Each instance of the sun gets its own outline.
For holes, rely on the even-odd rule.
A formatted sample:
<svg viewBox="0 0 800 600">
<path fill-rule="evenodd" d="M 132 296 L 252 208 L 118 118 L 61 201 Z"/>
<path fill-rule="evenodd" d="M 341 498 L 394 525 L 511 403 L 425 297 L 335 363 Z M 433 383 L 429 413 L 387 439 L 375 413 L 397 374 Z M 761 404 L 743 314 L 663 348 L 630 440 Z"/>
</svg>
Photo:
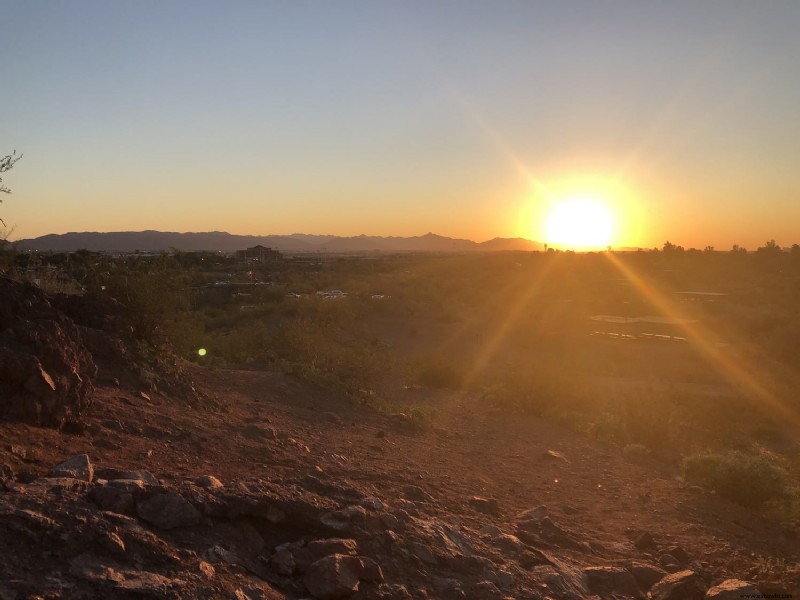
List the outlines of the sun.
<svg viewBox="0 0 800 600">
<path fill-rule="evenodd" d="M 610 244 L 614 233 L 614 222 L 611 212 L 604 204 L 594 198 L 571 198 L 555 205 L 547 217 L 544 226 L 545 237 L 548 244 L 581 250 L 604 248 Z"/>
</svg>

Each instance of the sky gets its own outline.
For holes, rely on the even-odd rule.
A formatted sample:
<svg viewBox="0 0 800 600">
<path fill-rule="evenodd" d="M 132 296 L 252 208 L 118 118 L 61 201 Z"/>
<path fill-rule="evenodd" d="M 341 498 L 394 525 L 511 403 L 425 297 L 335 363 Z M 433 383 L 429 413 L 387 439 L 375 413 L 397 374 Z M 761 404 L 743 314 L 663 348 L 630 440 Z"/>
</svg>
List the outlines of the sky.
<svg viewBox="0 0 800 600">
<path fill-rule="evenodd" d="M 771 239 L 788 246 L 800 238 L 800 2 L 676 1 L 497 1 L 309 2 L 169 0 L 44 2 L 28 0 L 0 5 L 0 156 L 15 150 L 25 156 L 2 178 L 13 194 L 0 196 L 0 213 L 14 240 L 70 231 L 226 231 L 239 234 L 419 235 L 429 232 L 481 241 L 495 237 L 522 237 L 546 242 L 548 217 L 563 203 L 590 200 L 608 212 L 614 225 L 609 245 L 659 247 L 667 240 L 688 247 L 756 247 Z"/>
</svg>

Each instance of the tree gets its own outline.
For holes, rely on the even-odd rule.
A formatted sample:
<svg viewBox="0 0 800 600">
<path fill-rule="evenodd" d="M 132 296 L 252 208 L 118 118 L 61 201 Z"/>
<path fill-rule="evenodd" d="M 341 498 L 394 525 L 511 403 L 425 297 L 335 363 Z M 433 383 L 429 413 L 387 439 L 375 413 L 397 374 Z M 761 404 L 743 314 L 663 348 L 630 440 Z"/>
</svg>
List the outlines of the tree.
<svg viewBox="0 0 800 600">
<path fill-rule="evenodd" d="M 16 150 L 13 153 L 2 157 L 0 157 L 0 174 L 10 170 L 14 165 L 23 155 L 16 156 Z M 2 177 L 0 177 L 0 192 L 5 193 L 11 193 L 11 190 L 2 184 Z M 0 218 L 0 222 L 5 226 L 5 222 Z"/>
<path fill-rule="evenodd" d="M 766 254 L 773 255 L 780 254 L 782 251 L 781 247 L 778 245 L 774 239 L 773 239 L 766 242 L 764 246 L 757 248 L 757 252 L 762 254 Z"/>
</svg>

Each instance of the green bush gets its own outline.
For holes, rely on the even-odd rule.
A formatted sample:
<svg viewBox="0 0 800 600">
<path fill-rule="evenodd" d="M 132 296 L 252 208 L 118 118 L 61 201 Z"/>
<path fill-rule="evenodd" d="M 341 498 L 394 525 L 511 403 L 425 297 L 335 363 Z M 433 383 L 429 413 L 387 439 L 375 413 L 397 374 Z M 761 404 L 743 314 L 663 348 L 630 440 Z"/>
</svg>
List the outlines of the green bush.
<svg viewBox="0 0 800 600">
<path fill-rule="evenodd" d="M 691 456 L 684 460 L 684 474 L 688 481 L 715 491 L 722 496 L 747 507 L 758 507 L 769 501 L 776 501 L 786 499 L 788 493 L 787 478 L 785 472 L 774 465 L 763 456 L 734 452 L 728 452 L 723 454 L 707 454 Z"/>
</svg>

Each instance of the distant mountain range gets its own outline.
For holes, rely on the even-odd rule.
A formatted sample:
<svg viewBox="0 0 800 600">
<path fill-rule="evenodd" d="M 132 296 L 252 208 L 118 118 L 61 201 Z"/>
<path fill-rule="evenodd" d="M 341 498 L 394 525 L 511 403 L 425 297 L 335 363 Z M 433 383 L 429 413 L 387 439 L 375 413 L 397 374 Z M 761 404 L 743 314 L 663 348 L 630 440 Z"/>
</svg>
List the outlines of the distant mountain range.
<svg viewBox="0 0 800 600">
<path fill-rule="evenodd" d="M 371 252 L 392 253 L 418 252 L 427 253 L 450 253 L 543 250 L 543 244 L 522 238 L 496 238 L 480 243 L 464 239 L 456 239 L 429 233 L 421 236 L 407 237 L 384 237 L 363 235 L 352 237 L 300 234 L 259 236 L 230 234 L 225 232 L 179 233 L 148 230 L 140 232 L 73 232 L 62 234 L 52 234 L 16 242 L 19 248 L 41 251 L 73 251 L 81 249 L 108 252 L 150 252 L 174 249 L 185 251 L 220 251 L 228 253 L 258 245 L 274 248 L 284 253 L 355 253 Z"/>
</svg>

